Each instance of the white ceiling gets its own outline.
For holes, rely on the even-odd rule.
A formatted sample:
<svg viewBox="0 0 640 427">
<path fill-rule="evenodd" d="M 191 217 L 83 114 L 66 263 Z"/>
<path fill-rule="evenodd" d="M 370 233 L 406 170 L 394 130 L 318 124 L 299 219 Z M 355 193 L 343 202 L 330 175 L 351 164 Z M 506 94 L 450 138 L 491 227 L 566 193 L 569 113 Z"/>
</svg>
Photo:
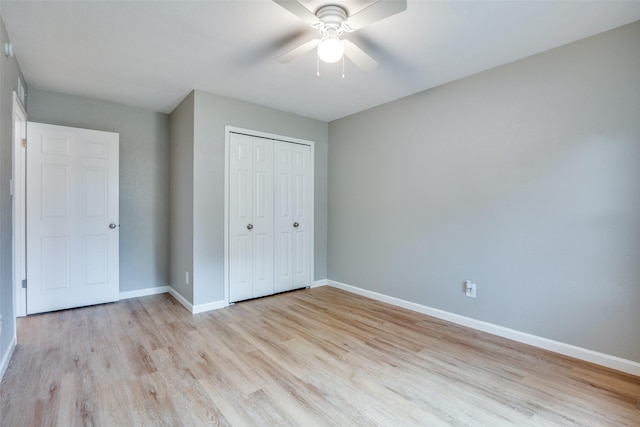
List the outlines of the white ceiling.
<svg viewBox="0 0 640 427">
<path fill-rule="evenodd" d="M 289 12 L 270 0 L 164 1 L 2 1 L 0 10 L 27 83 L 36 88 L 106 100 L 168 113 L 193 89 L 199 89 L 326 121 L 339 118 L 558 46 L 635 21 L 640 20 L 640 1 L 431 1 L 409 0 L 406 11 L 346 35 L 380 63 L 377 69 L 365 73 L 346 61 L 346 78 L 341 78 L 341 64 L 321 64 L 320 77 L 316 77 L 316 60 L 313 52 L 289 64 L 280 64 L 273 58 L 317 35 L 315 31 Z M 311 9 L 328 2 L 346 5 L 351 11 L 360 9 L 373 0 L 302 0 Z"/>
</svg>

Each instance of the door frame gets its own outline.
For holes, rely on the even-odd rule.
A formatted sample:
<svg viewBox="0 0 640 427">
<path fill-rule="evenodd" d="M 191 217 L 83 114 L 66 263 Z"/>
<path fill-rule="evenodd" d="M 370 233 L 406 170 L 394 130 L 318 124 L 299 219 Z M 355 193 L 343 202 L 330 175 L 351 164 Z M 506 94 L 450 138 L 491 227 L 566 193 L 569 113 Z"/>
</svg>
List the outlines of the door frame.
<svg viewBox="0 0 640 427">
<path fill-rule="evenodd" d="M 13 95 L 12 120 L 13 157 L 12 179 L 13 227 L 12 239 L 13 255 L 14 306 L 15 317 L 26 317 L 26 290 L 22 286 L 22 281 L 26 279 L 26 161 L 26 149 L 22 144 L 22 139 L 27 137 L 27 130 L 28 115 L 18 95 L 14 90 Z M 17 132 L 17 116 L 23 125 L 21 132 Z"/>
<path fill-rule="evenodd" d="M 225 128 L 225 171 L 224 194 L 224 302 L 225 306 L 230 305 L 229 298 L 230 293 L 229 288 L 229 245 L 230 237 L 229 222 L 230 218 L 229 211 L 230 207 L 229 198 L 230 174 L 230 137 L 231 133 L 243 134 L 248 136 L 281 141 L 289 143 L 305 145 L 310 146 L 310 163 L 313 169 L 311 176 L 311 199 L 313 202 L 313 207 L 310 214 L 310 258 L 310 287 L 314 280 L 314 268 L 315 262 L 314 257 L 315 253 L 314 249 L 315 219 L 315 159 L 314 155 L 315 151 L 315 142 L 313 141 L 290 137 L 232 126 L 227 125 Z"/>
</svg>

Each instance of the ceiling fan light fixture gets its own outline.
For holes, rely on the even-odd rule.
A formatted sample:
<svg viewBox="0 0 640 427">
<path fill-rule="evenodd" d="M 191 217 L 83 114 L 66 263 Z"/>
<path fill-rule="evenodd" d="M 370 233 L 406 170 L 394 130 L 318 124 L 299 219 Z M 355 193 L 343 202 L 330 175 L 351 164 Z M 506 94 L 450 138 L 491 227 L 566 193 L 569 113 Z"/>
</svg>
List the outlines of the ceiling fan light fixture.
<svg viewBox="0 0 640 427">
<path fill-rule="evenodd" d="M 337 36 L 327 35 L 322 39 L 318 45 L 317 50 L 318 57 L 324 62 L 329 63 L 333 63 L 339 61 L 343 57 L 344 51 L 344 47 L 341 41 Z"/>
<path fill-rule="evenodd" d="M 310 0 L 272 0 L 303 20 L 320 32 L 320 37 L 308 41 L 277 57 L 276 60 L 281 63 L 287 63 L 298 57 L 302 56 L 315 49 L 317 50 L 316 60 L 317 66 L 317 72 L 319 72 L 319 62 L 335 63 L 343 59 L 343 76 L 344 74 L 344 57 L 348 58 L 358 67 L 364 71 L 370 71 L 378 65 L 376 61 L 356 45 L 347 39 L 341 40 L 340 38 L 344 32 L 352 32 L 378 21 L 406 10 L 407 6 L 407 0 L 367 0 L 370 4 L 359 11 L 350 16 L 345 8 L 334 4 L 327 4 L 319 8 L 314 13 L 308 8 Z"/>
</svg>

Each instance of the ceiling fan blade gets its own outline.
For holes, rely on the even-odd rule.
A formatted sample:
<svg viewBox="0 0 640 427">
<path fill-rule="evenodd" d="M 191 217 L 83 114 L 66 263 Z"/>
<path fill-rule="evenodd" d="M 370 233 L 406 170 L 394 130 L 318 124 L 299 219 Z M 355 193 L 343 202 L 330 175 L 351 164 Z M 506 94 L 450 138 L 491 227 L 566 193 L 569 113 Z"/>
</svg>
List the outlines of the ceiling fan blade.
<svg viewBox="0 0 640 427">
<path fill-rule="evenodd" d="M 364 71 L 370 71 L 375 68 L 378 64 L 374 59 L 367 54 L 355 44 L 347 40 L 343 40 L 344 51 L 344 55 L 352 61 L 361 69 Z"/>
<path fill-rule="evenodd" d="M 311 25 L 318 23 L 319 21 L 316 15 L 305 7 L 302 4 L 295 0 L 272 0 L 290 12 Z"/>
<path fill-rule="evenodd" d="M 318 46 L 320 39 L 314 39 L 300 45 L 293 49 L 276 58 L 277 61 L 281 63 L 287 63 L 309 52 Z"/>
<path fill-rule="evenodd" d="M 347 23 L 350 30 L 353 31 L 403 11 L 407 9 L 407 4 L 406 0 L 379 0 L 364 9 L 356 13 L 352 16 L 348 17 Z"/>
</svg>

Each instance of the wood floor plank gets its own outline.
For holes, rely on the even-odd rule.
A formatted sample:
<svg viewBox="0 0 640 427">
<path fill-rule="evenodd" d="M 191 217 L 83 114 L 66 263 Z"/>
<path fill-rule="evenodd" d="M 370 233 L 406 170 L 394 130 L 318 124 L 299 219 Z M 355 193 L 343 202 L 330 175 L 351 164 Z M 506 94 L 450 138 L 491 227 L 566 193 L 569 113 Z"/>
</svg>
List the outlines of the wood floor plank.
<svg viewBox="0 0 640 427">
<path fill-rule="evenodd" d="M 228 422 L 210 397 L 202 388 L 190 370 L 176 369 L 176 354 L 166 349 L 159 349 L 153 352 L 154 363 L 159 367 L 158 374 L 162 381 L 163 387 L 173 403 L 176 413 L 180 420 L 179 425 L 192 426 L 229 426 Z"/>
<path fill-rule="evenodd" d="M 50 313 L 18 319 L 18 345 L 0 387 L 0 426 L 61 426 L 370 426 L 640 426 L 640 378 L 628 375 L 328 287 L 320 287 L 250 301 L 193 316 L 168 294 L 126 300 L 116 303 Z"/>
</svg>

